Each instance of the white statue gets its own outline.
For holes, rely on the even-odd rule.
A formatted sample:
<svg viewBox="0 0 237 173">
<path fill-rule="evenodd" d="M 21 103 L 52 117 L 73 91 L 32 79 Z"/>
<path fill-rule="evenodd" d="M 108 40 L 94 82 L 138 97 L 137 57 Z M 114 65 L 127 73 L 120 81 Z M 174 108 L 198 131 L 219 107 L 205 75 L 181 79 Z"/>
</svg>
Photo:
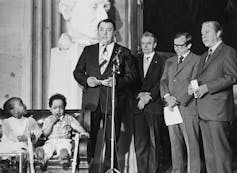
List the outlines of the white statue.
<svg viewBox="0 0 237 173">
<path fill-rule="evenodd" d="M 66 28 L 67 32 L 62 34 L 58 42 L 57 48 L 52 48 L 51 51 L 50 63 L 49 76 L 48 97 L 56 93 L 60 93 L 64 95 L 67 99 L 68 104 L 67 107 L 69 109 L 81 109 L 82 87 L 73 79 L 73 71 L 80 56 L 85 46 L 98 42 L 97 35 L 97 26 L 100 21 L 109 17 L 106 12 L 110 9 L 110 4 L 109 0 L 60 0 L 59 5 L 59 11 L 62 15 L 66 22 Z"/>
</svg>

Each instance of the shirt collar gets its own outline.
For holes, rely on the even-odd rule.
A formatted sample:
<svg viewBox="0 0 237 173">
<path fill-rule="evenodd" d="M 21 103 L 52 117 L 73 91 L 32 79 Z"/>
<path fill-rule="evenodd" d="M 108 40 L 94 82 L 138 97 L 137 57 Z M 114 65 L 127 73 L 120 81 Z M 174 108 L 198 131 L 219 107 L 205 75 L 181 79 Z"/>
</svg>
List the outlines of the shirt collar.
<svg viewBox="0 0 237 173">
<path fill-rule="evenodd" d="M 213 50 L 211 52 L 213 53 L 216 49 L 222 42 L 222 40 L 219 40 L 215 45 L 209 48 L 209 50 Z"/>
<path fill-rule="evenodd" d="M 106 46 L 107 49 L 109 49 L 113 47 L 115 43 L 116 42 L 111 42 L 111 43 L 106 45 L 106 44 L 99 43 L 99 45 L 100 49 Z"/>
<path fill-rule="evenodd" d="M 183 58 L 183 60 L 187 57 L 190 52 L 190 49 L 189 51 L 182 55 L 177 56 L 180 57 L 182 56 Z"/>
<path fill-rule="evenodd" d="M 154 51 L 148 54 L 144 54 L 144 58 L 150 57 L 151 58 L 154 56 L 155 52 Z"/>
</svg>

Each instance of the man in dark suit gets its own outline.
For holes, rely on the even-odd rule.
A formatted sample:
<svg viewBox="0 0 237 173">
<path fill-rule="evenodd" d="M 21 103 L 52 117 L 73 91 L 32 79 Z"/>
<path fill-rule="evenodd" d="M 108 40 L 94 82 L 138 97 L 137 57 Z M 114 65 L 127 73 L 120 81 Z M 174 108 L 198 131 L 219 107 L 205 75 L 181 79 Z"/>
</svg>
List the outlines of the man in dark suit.
<svg viewBox="0 0 237 173">
<path fill-rule="evenodd" d="M 197 79 L 199 84 L 199 88 L 193 92 L 197 100 L 197 104 L 200 121 L 200 127 L 203 140 L 204 153 L 207 171 L 209 173 L 231 173 L 231 149 L 227 137 L 230 123 L 233 117 L 234 109 L 233 90 L 233 86 L 237 81 L 237 55 L 235 50 L 222 42 L 222 37 L 223 31 L 219 23 L 215 21 L 208 21 L 203 23 L 201 31 L 203 44 L 208 48 L 208 52 L 204 53 L 200 61 Z"/>
<path fill-rule="evenodd" d="M 164 61 L 154 50 L 157 44 L 156 39 L 153 34 L 149 32 L 145 32 L 141 39 L 142 54 L 136 57 L 136 62 L 139 73 L 139 82 L 137 85 L 138 89 L 135 95 L 134 116 L 134 130 L 135 148 L 137 161 L 138 173 L 154 173 L 158 172 L 159 162 L 159 136 L 158 123 L 160 116 L 162 116 L 163 103 L 161 99 L 159 90 L 160 80 L 163 70 Z"/>
<path fill-rule="evenodd" d="M 171 144 L 172 158 L 172 173 L 181 173 L 185 172 L 190 173 L 200 173 L 200 168 L 199 139 L 199 135 L 198 116 L 196 104 L 195 100 L 188 94 L 188 87 L 192 79 L 196 78 L 198 66 L 200 58 L 195 54 L 190 51 L 192 43 L 191 42 L 191 35 L 186 32 L 182 32 L 176 34 L 174 38 L 174 49 L 177 55 L 166 60 L 164 72 L 161 79 L 160 85 L 161 97 L 165 99 L 166 104 L 170 110 L 173 110 L 174 106 L 178 106 L 180 112 L 184 123 L 171 125 L 168 126 Z M 185 158 L 186 152 L 187 150 L 187 171 L 185 171 Z"/>
<path fill-rule="evenodd" d="M 112 97 L 111 91 L 112 83 L 112 67 L 115 62 L 116 64 L 118 73 L 116 74 L 116 78 L 115 119 L 115 125 L 116 139 L 118 140 L 120 129 L 121 117 L 122 115 L 117 112 L 125 108 L 121 107 L 125 101 L 129 91 L 129 85 L 133 83 L 136 77 L 136 69 L 130 51 L 126 48 L 114 42 L 115 32 L 115 24 L 111 19 L 106 19 L 101 21 L 98 25 L 98 29 L 99 43 L 85 47 L 79 60 L 74 71 L 74 77 L 78 83 L 84 86 L 83 95 L 83 102 L 82 100 L 83 109 L 91 110 L 91 127 L 90 136 L 92 140 L 92 158 L 95 150 L 98 132 L 100 125 L 101 118 L 106 124 L 105 132 L 106 147 L 105 160 L 110 160 L 110 150 L 111 128 L 111 123 L 112 105 L 111 101 Z"/>
</svg>

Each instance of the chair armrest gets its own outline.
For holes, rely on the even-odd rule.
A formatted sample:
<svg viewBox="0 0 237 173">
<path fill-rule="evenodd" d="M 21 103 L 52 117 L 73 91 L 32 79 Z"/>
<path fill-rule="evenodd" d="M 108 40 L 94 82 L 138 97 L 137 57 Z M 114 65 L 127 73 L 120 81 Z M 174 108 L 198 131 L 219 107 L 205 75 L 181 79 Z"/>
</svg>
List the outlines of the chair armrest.
<svg viewBox="0 0 237 173">
<path fill-rule="evenodd" d="M 84 135 L 82 135 L 80 136 L 79 147 L 79 170 L 83 172 L 84 173 L 84 172 L 88 172 L 89 173 L 88 170 L 89 170 L 88 157 L 88 137 Z"/>
</svg>

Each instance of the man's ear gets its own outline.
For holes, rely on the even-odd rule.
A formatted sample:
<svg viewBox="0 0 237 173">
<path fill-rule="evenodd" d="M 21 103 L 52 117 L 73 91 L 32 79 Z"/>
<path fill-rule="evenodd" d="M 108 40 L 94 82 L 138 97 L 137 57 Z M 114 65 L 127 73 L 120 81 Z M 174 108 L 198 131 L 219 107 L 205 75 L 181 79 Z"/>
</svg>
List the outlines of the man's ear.
<svg viewBox="0 0 237 173">
<path fill-rule="evenodd" d="M 217 31 L 217 37 L 220 38 L 221 36 L 221 31 Z"/>
<path fill-rule="evenodd" d="M 191 43 L 186 46 L 188 47 L 186 48 L 191 49 L 192 44 Z"/>
</svg>

